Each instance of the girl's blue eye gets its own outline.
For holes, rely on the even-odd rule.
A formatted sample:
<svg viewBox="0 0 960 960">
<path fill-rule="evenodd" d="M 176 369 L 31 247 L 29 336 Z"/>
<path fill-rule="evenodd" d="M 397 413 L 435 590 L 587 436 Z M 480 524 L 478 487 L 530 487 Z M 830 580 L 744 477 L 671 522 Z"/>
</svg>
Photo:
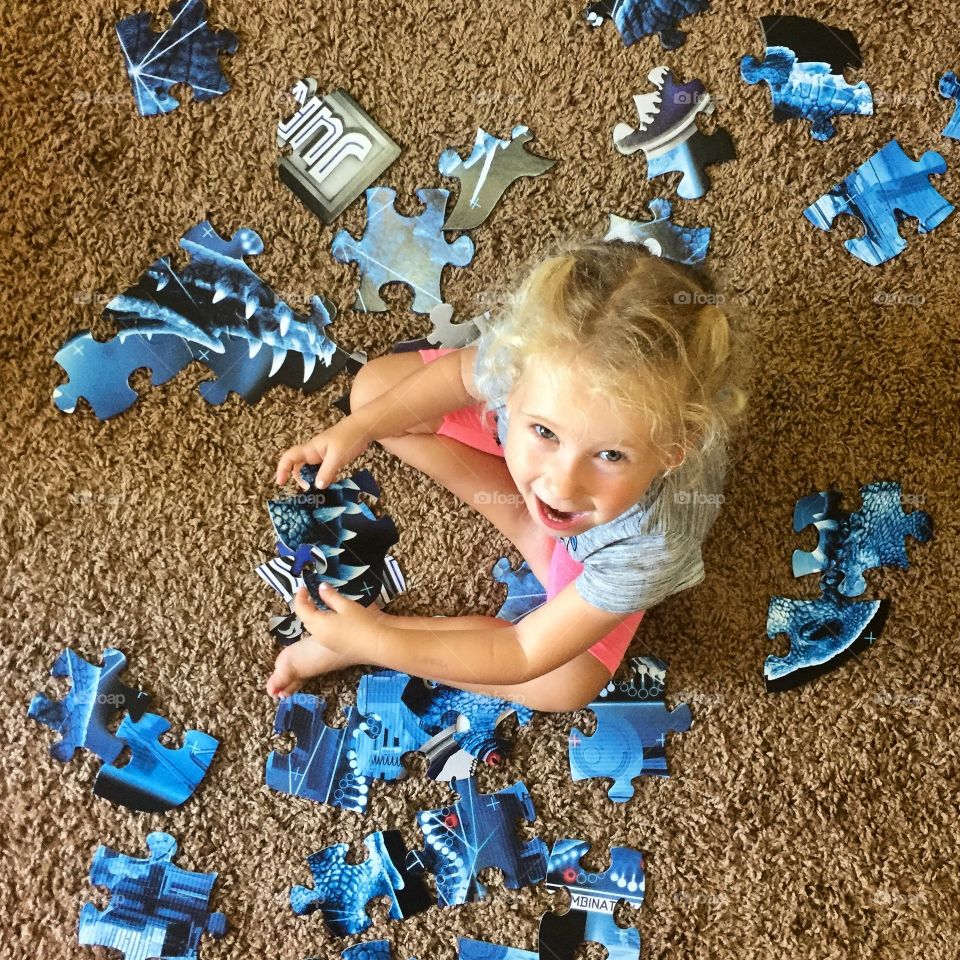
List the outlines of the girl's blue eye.
<svg viewBox="0 0 960 960">
<path fill-rule="evenodd" d="M 614 450 L 608 450 L 604 451 L 601 451 L 601 458 L 604 454 L 608 453 L 613 455 L 613 459 L 606 460 L 606 462 L 618 462 L 624 458 L 624 455 L 620 451 Z"/>
<path fill-rule="evenodd" d="M 555 438 L 555 434 L 543 425 L 536 422 L 533 426 L 534 431 L 538 437 L 549 440 Z M 545 433 L 540 433 L 541 429 Z"/>
</svg>

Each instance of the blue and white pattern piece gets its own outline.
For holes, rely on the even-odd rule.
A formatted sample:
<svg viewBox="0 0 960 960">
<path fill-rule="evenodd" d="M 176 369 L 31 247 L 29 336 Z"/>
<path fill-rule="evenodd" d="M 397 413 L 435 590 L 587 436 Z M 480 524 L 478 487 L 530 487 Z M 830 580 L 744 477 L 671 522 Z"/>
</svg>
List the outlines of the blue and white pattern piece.
<svg viewBox="0 0 960 960">
<path fill-rule="evenodd" d="M 586 19 L 593 27 L 599 27 L 608 19 L 613 21 L 626 46 L 630 46 L 642 38 L 655 33 L 659 35 L 660 43 L 664 49 L 672 50 L 682 45 L 686 37 L 685 33 L 677 28 L 679 20 L 705 11 L 709 5 L 708 0 L 600 0 L 590 4 L 586 11 Z"/>
<path fill-rule="evenodd" d="M 647 204 L 652 216 L 649 220 L 632 220 L 609 213 L 609 225 L 604 240 L 609 242 L 616 240 L 640 244 L 655 256 L 683 264 L 692 265 L 702 262 L 706 259 L 711 233 L 711 227 L 686 227 L 673 223 L 670 219 L 672 204 L 664 198 L 654 198 Z"/>
</svg>

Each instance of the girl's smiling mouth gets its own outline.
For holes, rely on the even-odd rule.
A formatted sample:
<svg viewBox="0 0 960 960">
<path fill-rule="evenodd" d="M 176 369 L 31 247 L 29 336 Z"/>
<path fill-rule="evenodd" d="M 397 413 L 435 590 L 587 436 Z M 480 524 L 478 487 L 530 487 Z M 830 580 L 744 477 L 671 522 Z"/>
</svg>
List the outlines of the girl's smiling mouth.
<svg viewBox="0 0 960 960">
<path fill-rule="evenodd" d="M 588 515 L 590 511 L 574 512 L 564 512 L 556 510 L 542 500 L 534 492 L 533 496 L 536 502 L 539 519 L 548 527 L 555 530 L 564 530 L 572 527 Z"/>
</svg>

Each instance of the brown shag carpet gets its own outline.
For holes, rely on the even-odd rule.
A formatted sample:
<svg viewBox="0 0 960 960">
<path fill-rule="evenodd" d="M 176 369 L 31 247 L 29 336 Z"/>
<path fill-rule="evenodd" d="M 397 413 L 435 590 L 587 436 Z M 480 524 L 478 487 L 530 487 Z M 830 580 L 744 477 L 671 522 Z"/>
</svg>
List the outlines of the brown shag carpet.
<svg viewBox="0 0 960 960">
<path fill-rule="evenodd" d="M 561 239 L 604 232 L 607 211 L 637 217 L 677 180 L 646 183 L 643 157 L 621 158 L 611 147 L 612 125 L 633 115 L 632 98 L 658 63 L 705 81 L 736 144 L 738 161 L 712 169 L 712 190 L 699 202 L 674 201 L 678 221 L 713 225 L 710 264 L 749 316 L 758 371 L 722 515 L 706 549 L 707 582 L 650 612 L 631 649 L 670 661 L 668 700 L 692 704 L 694 727 L 670 742 L 671 778 L 641 780 L 631 804 L 611 805 L 602 781 L 570 782 L 565 736 L 575 716 L 542 716 L 521 736 L 514 760 L 480 779 L 489 791 L 522 776 L 533 792 L 542 837 L 582 836 L 596 846 L 633 845 L 648 853 L 648 895 L 638 921 L 647 957 L 956 957 L 960 935 L 957 611 L 957 256 L 960 215 L 923 238 L 907 223 L 908 251 L 889 264 L 871 269 L 842 250 L 852 221 L 822 235 L 801 217 L 805 206 L 895 136 L 911 156 L 941 150 L 952 169 L 934 183 L 947 198 L 960 199 L 960 146 L 939 136 L 951 107 L 933 91 L 938 74 L 960 64 L 955 10 L 948 4 L 805 3 L 794 10 L 857 31 L 878 110 L 873 118 L 843 118 L 831 143 L 814 143 L 801 123 L 774 126 L 768 90 L 739 80 L 739 58 L 764 46 L 756 20 L 769 7 L 722 4 L 686 23 L 688 43 L 666 54 L 652 37 L 626 49 L 612 26 L 589 30 L 579 2 L 386 4 L 216 1 L 210 17 L 240 34 L 240 50 L 225 62 L 231 93 L 151 120 L 136 117 L 113 26 L 136 3 L 79 1 L 70 5 L 11 3 L 0 13 L 4 99 L 2 401 L 3 763 L 0 779 L 5 867 L 0 882 L 4 958 L 105 956 L 76 945 L 80 904 L 107 900 L 86 878 L 98 842 L 138 855 L 150 830 L 165 829 L 179 838 L 181 866 L 219 870 L 214 902 L 232 921 L 228 937 L 202 943 L 203 958 L 334 956 L 356 939 L 328 939 L 319 916 L 295 918 L 286 902 L 290 885 L 308 882 L 305 854 L 394 825 L 415 845 L 414 810 L 443 804 L 447 789 L 417 778 L 377 788 L 364 818 L 268 791 L 262 777 L 275 708 L 262 689 L 276 651 L 265 622 L 279 604 L 251 572 L 273 547 L 265 508 L 279 451 L 339 418 L 331 402 L 349 386 L 343 377 L 311 397 L 278 388 L 251 409 L 236 397 L 213 409 L 198 396 L 199 366 L 152 390 L 141 373 L 137 407 L 110 422 L 54 409 L 55 349 L 76 328 L 108 333 L 99 311 L 206 214 L 223 233 L 249 225 L 266 241 L 253 267 L 295 306 L 323 291 L 342 309 L 330 333 L 340 345 L 379 356 L 396 340 L 424 334 L 428 321 L 408 311 L 406 290 L 390 291 L 391 312 L 370 317 L 350 311 L 357 275 L 329 255 L 335 229 L 362 230 L 362 200 L 327 229 L 276 178 L 275 123 L 294 111 L 288 89 L 304 75 L 350 90 L 405 148 L 383 181 L 398 188 L 400 210 L 415 211 L 414 188 L 441 184 L 435 161 L 445 147 L 469 148 L 478 125 L 504 136 L 517 121 L 532 127 L 537 151 L 560 160 L 550 175 L 518 183 L 475 237 L 474 264 L 446 273 L 445 292 L 462 317 L 496 301 L 523 265 Z M 791 578 L 790 551 L 813 540 L 790 532 L 794 499 L 833 482 L 857 505 L 860 483 L 895 478 L 938 525 L 932 543 L 910 546 L 911 569 L 869 573 L 868 596 L 891 598 L 890 622 L 874 648 L 832 675 L 783 696 L 764 693 L 762 659 L 782 643 L 764 637 L 770 595 L 815 596 L 816 583 Z M 118 646 L 175 731 L 197 726 L 223 741 L 213 769 L 195 798 L 169 815 L 133 815 L 91 795 L 97 760 L 82 752 L 66 767 L 47 756 L 53 733 L 26 719 L 27 704 L 66 645 L 96 661 L 105 646 Z M 465 505 L 376 446 L 360 459 L 383 485 L 380 508 L 395 517 L 409 590 L 394 609 L 410 613 L 494 612 L 503 597 L 488 571 L 509 545 Z M 392 937 L 397 957 L 453 958 L 458 934 L 534 949 L 538 917 L 551 900 L 542 889 L 504 890 L 495 877 L 488 901 L 390 923 L 381 904 L 367 938 Z M 354 671 L 315 683 L 335 717 L 360 676 Z"/>
</svg>

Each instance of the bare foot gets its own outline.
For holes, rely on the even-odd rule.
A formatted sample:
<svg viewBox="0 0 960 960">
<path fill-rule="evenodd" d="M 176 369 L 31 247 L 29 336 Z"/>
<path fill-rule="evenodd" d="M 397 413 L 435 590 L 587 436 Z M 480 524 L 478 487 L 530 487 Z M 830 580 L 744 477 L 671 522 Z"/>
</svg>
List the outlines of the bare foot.
<svg viewBox="0 0 960 960">
<path fill-rule="evenodd" d="M 288 646 L 278 655 L 273 673 L 267 681 L 266 688 L 269 695 L 275 698 L 283 698 L 297 692 L 308 679 L 329 671 L 351 665 L 352 662 L 348 656 L 336 653 L 325 647 L 312 636 L 308 634 L 298 641 Z"/>
</svg>

